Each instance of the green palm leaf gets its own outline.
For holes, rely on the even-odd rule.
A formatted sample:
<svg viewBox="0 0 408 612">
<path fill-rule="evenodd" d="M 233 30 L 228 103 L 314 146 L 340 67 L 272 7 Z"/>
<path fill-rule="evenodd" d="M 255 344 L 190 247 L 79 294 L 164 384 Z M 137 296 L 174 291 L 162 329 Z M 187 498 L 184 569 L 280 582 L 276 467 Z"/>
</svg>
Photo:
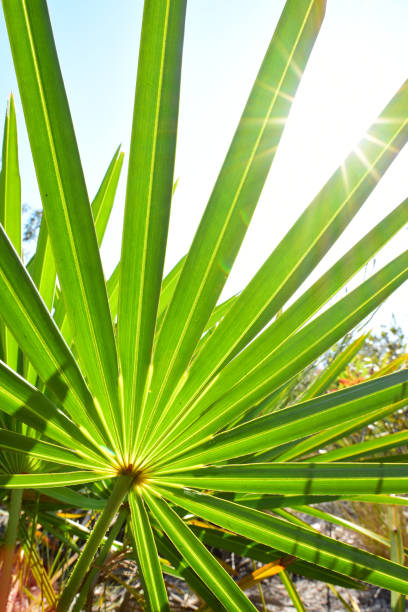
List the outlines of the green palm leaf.
<svg viewBox="0 0 408 612">
<path fill-rule="evenodd" d="M 124 158 L 124 153 L 120 153 L 120 147 L 117 148 L 96 195 L 91 205 L 97 239 L 99 246 L 101 245 L 110 216 L 114 202 Z"/>
<path fill-rule="evenodd" d="M 24 502 L 24 515 L 50 532 L 79 557 L 57 603 L 57 612 L 67 612 L 82 585 L 75 609 L 80 609 L 100 570 L 91 564 L 106 561 L 111 547 L 127 555 L 129 537 L 149 610 L 170 610 L 162 572 L 184 579 L 212 610 L 254 610 L 252 603 L 218 562 L 211 547 L 279 566 L 329 584 L 361 588 L 361 579 L 402 594 L 408 593 L 408 570 L 400 565 L 321 535 L 295 515 L 299 509 L 380 541 L 371 532 L 308 506 L 338 500 L 407 505 L 408 482 L 407 455 L 387 456 L 387 450 L 407 444 L 406 431 L 352 445 L 331 446 L 346 436 L 406 406 L 408 371 L 383 370 L 365 383 L 320 397 L 360 347 L 365 337 L 357 338 L 301 397 L 293 398 L 295 385 L 305 369 L 374 310 L 408 278 L 408 250 L 400 255 L 325 310 L 330 299 L 408 222 L 408 200 L 404 200 L 303 293 L 289 302 L 357 213 L 407 140 L 407 81 L 243 290 L 227 300 L 217 304 L 245 235 L 280 140 L 296 92 L 323 20 L 325 0 L 288 0 L 270 44 L 190 250 L 164 279 L 163 272 L 172 195 L 186 1 L 182 0 L 145 0 L 126 193 L 121 259 L 106 284 L 99 251 L 114 201 L 124 156 L 116 150 L 94 200 L 90 205 L 45 0 L 2 0 L 44 212 L 36 253 L 26 268 L 21 260 L 21 210 L 15 110 L 11 99 L 6 118 L 0 186 L 0 442 L 2 465 L 0 488 L 36 490 L 36 504 Z M 90 529 L 78 519 L 57 516 L 54 511 L 72 507 L 101 512 Z M 304 608 L 286 572 L 282 579 L 298 610 Z M 122 528 L 130 503 L 130 532 Z"/>
<path fill-rule="evenodd" d="M 85 495 L 67 487 L 60 486 L 53 488 L 42 487 L 38 489 L 41 494 L 47 495 L 47 496 L 65 504 L 70 508 L 77 508 L 95 510 L 103 510 L 107 500 L 92 497 L 89 495 Z M 49 518 L 48 514 L 47 517 L 42 517 L 42 524 Z M 52 516 L 53 521 L 54 520 L 59 518 L 56 516 Z"/>
<path fill-rule="evenodd" d="M 42 442 L 35 438 L 8 430 L 0 428 L 0 447 L 5 450 L 28 455 L 30 458 L 57 463 L 61 465 L 72 466 L 79 468 L 95 469 L 100 470 L 104 468 L 106 464 L 106 460 L 102 457 L 98 460 L 98 458 L 92 459 L 88 459 L 88 453 L 83 456 L 79 448 L 77 453 L 48 442 Z"/>
<path fill-rule="evenodd" d="M 0 407 L 1 411 L 19 420 L 55 441 L 68 447 L 79 444 L 83 448 L 89 448 L 89 438 L 76 426 L 46 397 L 37 389 L 32 386 L 0 361 Z"/>
<path fill-rule="evenodd" d="M 406 430 L 383 436 L 381 436 L 373 440 L 369 440 L 327 452 L 324 456 L 324 461 L 351 461 L 372 455 L 376 452 L 384 452 L 393 448 L 408 445 L 408 431 Z M 322 457 L 316 457 L 317 461 L 321 460 Z"/>
<path fill-rule="evenodd" d="M 192 367 L 188 382 L 179 401 L 185 403 L 192 389 L 196 392 L 216 373 L 223 364 L 245 346 L 279 310 L 317 264 L 359 209 L 377 183 L 377 179 L 389 166 L 408 138 L 407 122 L 402 109 L 408 104 L 408 80 L 394 97 L 352 153 L 338 169 L 271 255 L 246 288 Z M 338 265 L 340 279 L 333 269 L 325 278 L 338 286 L 324 297 L 322 302 L 315 302 L 314 309 L 306 315 L 308 319 L 365 262 L 363 257 L 372 258 L 376 249 L 372 243 L 373 238 L 381 243 L 394 223 L 398 224 L 399 214 L 407 215 L 407 200 L 401 207 L 367 237 L 361 251 L 356 249 L 353 254 L 357 253 L 356 267 L 349 272 L 348 266 Z M 286 334 L 293 331 L 286 328 Z"/>
<path fill-rule="evenodd" d="M 378 542 L 389 548 L 391 544 L 390 540 L 374 531 L 363 526 L 321 510 L 318 508 L 312 508 L 308 506 L 297 506 L 295 510 L 326 521 L 346 528 L 369 538 L 374 541 Z"/>
<path fill-rule="evenodd" d="M 165 537 L 163 533 L 156 532 L 155 537 L 159 553 L 168 561 L 170 562 L 177 573 L 177 577 L 184 579 L 200 598 L 204 601 L 213 609 L 219 608 L 221 612 L 225 611 L 224 607 L 220 608 L 221 604 L 214 596 L 212 592 L 200 578 L 196 574 L 169 540 Z M 168 571 L 165 564 L 162 571 Z"/>
<path fill-rule="evenodd" d="M 282 452 L 275 453 L 275 460 L 285 461 L 303 456 L 308 455 L 337 441 L 354 432 L 362 429 L 363 427 L 387 417 L 406 405 L 406 400 L 405 398 L 382 408 L 366 413 L 339 425 L 331 426 L 313 435 L 306 439 L 294 444 L 286 450 L 282 448 Z M 257 460 L 268 460 L 263 455 L 259 455 Z"/>
<path fill-rule="evenodd" d="M 251 539 L 249 539 L 225 531 L 217 529 L 210 525 L 209 527 L 191 527 L 196 536 L 206 545 L 232 552 L 242 557 L 248 557 L 254 560 L 267 564 L 285 556 L 283 552 L 258 543 Z M 288 569 L 297 575 L 301 575 L 311 579 L 318 580 L 341 586 L 348 588 L 361 588 L 360 583 L 348 577 L 299 559 L 294 559 Z"/>
<path fill-rule="evenodd" d="M 167 473 L 161 478 L 152 477 L 152 483 L 173 485 L 220 491 L 265 493 L 286 494 L 320 494 L 397 493 L 404 494 L 408 493 L 408 464 L 364 463 L 280 463 L 262 463 L 213 466 Z"/>
<path fill-rule="evenodd" d="M 101 246 L 112 209 L 120 176 L 124 155 L 123 153 L 119 153 L 119 147 L 115 153 L 111 161 L 96 195 L 91 205 L 92 213 L 95 225 L 95 230 L 99 247 Z M 57 290 L 57 298 L 55 302 L 55 307 L 54 318 L 68 345 L 72 344 L 73 335 L 69 323 L 64 302 L 61 292 Z M 107 287 L 109 301 L 110 300 L 109 285 Z"/>
<path fill-rule="evenodd" d="M 297 404 L 272 414 L 263 416 L 218 434 L 199 445 L 177 458 L 173 455 L 170 469 L 222 461 L 275 447 L 304 437 L 331 425 L 349 421 L 358 414 L 362 415 L 384 406 L 388 406 L 406 398 L 407 391 L 408 369 L 403 371 L 311 400 Z M 162 469 L 168 469 L 169 462 L 165 462 L 167 467 Z M 164 463 L 164 454 L 160 459 Z"/>
<path fill-rule="evenodd" d="M 170 610 L 157 552 L 152 531 L 147 513 L 142 499 L 138 493 L 132 492 L 129 496 L 129 500 L 131 512 L 131 522 L 132 530 L 135 540 L 139 565 L 143 575 L 143 580 L 147 590 L 146 594 L 152 611 L 159 610 L 164 612 Z"/>
<path fill-rule="evenodd" d="M 172 298 L 180 276 L 186 257 L 185 256 L 179 260 L 179 261 L 167 275 L 164 279 L 161 288 L 158 310 L 158 324 L 160 321 L 163 317 Z"/>
<path fill-rule="evenodd" d="M 256 609 L 249 601 L 244 594 L 224 570 L 172 509 L 160 498 L 145 491 L 144 496 L 155 517 L 179 551 L 196 573 L 208 584 L 221 603 L 228 610 L 239 612 L 246 611 L 252 611 Z"/>
<path fill-rule="evenodd" d="M 301 72 L 306 64 L 319 30 L 323 16 L 325 3 L 319 0 L 303 0 L 295 2 L 288 0 L 257 77 L 231 145 L 184 265 L 171 303 L 166 314 L 157 343 L 153 365 L 153 375 L 148 404 L 151 422 L 147 432 L 155 425 L 163 402 L 167 401 L 185 371 L 200 336 L 221 292 L 244 237 L 278 145 L 291 105 L 291 101 L 298 87 Z"/>
<path fill-rule="evenodd" d="M 400 565 L 301 527 L 252 509 L 246 508 L 228 501 L 188 490 L 179 490 L 160 487 L 161 494 L 174 503 L 225 528 L 260 542 L 324 567 L 337 571 L 404 594 L 408 594 L 408 570 Z"/>
<path fill-rule="evenodd" d="M 34 4 L 23 2 L 10 2 L 6 0 L 3 5 L 24 112 L 47 224 L 65 304 L 82 366 L 95 396 L 98 400 L 107 420 L 117 448 L 121 448 L 119 433 L 120 414 L 118 391 L 118 369 L 115 343 L 104 279 L 90 206 L 71 118 L 53 38 L 47 7 L 44 0 Z"/>
<path fill-rule="evenodd" d="M 145 4 L 140 50 L 130 153 L 121 262 L 118 321 L 118 343 L 123 379 L 123 401 L 127 409 L 123 414 L 126 451 L 129 461 L 133 459 L 133 438 L 143 417 L 139 418 L 152 350 L 156 316 L 163 269 L 168 224 L 173 187 L 173 174 L 177 129 L 182 50 L 186 1 L 172 2 L 168 0 L 164 2 L 149 2 Z"/>
<path fill-rule="evenodd" d="M 274 345 L 274 338 L 269 328 L 253 342 L 223 369 L 213 384 L 208 387 L 209 391 L 201 395 L 194 407 L 195 417 L 205 414 L 194 426 L 188 428 L 188 433 L 182 441 L 183 447 L 188 444 L 187 440 L 196 440 L 198 432 L 201 439 L 210 435 L 243 414 L 252 406 L 258 403 L 316 358 L 364 318 L 396 288 L 408 278 L 408 251 L 405 251 L 382 269 L 319 316 L 293 336 L 278 351 L 269 348 L 270 344 Z M 171 440 L 176 440 L 173 430 Z M 175 449 L 177 442 L 173 444 L 172 453 Z"/>
<path fill-rule="evenodd" d="M 79 471 L 67 472 L 44 473 L 26 474 L 0 474 L 0 487 L 15 489 L 33 489 L 71 486 L 93 482 L 106 479 L 108 473 L 95 471 Z"/>
<path fill-rule="evenodd" d="M 65 343 L 29 275 L 1 227 L 0 228 L 0 294 L 2 302 L 2 315 L 6 323 L 13 331 L 14 336 L 42 379 L 78 424 L 83 424 L 97 440 L 101 440 L 99 431 L 104 429 L 101 423 L 101 416 L 98 412 L 73 355 Z"/>
<path fill-rule="evenodd" d="M 338 376 L 344 371 L 346 367 L 358 353 L 365 342 L 367 340 L 368 334 L 364 334 L 355 340 L 331 362 L 302 395 L 302 399 L 303 401 L 320 395 L 329 389 L 330 385 L 335 382 Z"/>
<path fill-rule="evenodd" d="M 0 175 L 0 221 L 19 256 L 21 256 L 21 185 L 19 172 L 18 157 L 17 131 L 15 109 L 13 97 L 10 95 L 5 122 L 2 155 L 2 165 Z M 18 346 L 12 333 L 0 323 L 0 342 L 3 346 L 3 353 L 0 357 L 11 367 L 16 370 L 18 365 Z"/>
<path fill-rule="evenodd" d="M 340 289 L 342 285 L 366 263 L 405 222 L 408 211 L 408 201 L 405 200 L 353 247 L 308 290 L 278 318 L 271 325 L 255 344 L 255 358 L 260 362 L 262 358 L 257 351 L 258 347 L 265 339 L 268 343 L 272 354 L 279 349 L 283 349 L 288 339 L 303 324 Z M 189 397 L 190 381 L 194 379 L 195 365 L 201 361 L 197 358 L 192 365 L 188 381 L 172 406 L 167 409 L 167 422 L 161 430 L 157 428 L 155 437 L 165 441 L 158 445 L 162 447 L 166 440 L 166 434 L 171 431 L 172 440 L 186 428 L 186 419 L 189 424 L 201 414 L 203 403 L 199 397 L 197 401 L 189 404 Z M 205 388 L 203 396 L 204 406 L 217 399 L 218 389 L 230 386 L 231 382 L 226 382 L 223 377 L 229 370 L 225 367 L 223 372 L 209 386 L 210 394 L 206 395 Z M 238 363 L 245 364 L 247 373 L 252 349 L 250 347 Z M 239 381 L 246 376 L 241 369 Z M 180 406 L 184 407 L 180 415 Z M 293 342 L 297 343 L 297 335 Z M 230 366 L 234 368 L 236 362 Z"/>
</svg>

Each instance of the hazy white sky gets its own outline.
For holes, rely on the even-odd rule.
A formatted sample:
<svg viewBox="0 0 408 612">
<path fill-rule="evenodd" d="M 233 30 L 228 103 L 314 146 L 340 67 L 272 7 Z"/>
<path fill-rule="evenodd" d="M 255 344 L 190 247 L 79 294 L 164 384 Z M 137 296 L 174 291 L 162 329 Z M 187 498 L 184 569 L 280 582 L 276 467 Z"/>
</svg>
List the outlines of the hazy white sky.
<svg viewBox="0 0 408 612">
<path fill-rule="evenodd" d="M 326 17 L 298 92 L 282 141 L 249 231 L 225 291 L 226 296 L 243 287 L 288 229 L 407 77 L 408 53 L 408 1 L 402 0 L 327 0 Z M 172 209 L 167 269 L 187 251 L 262 59 L 284 4 L 283 0 L 189 0 L 184 50 L 178 145 L 175 176 L 180 178 Z M 94 195 L 112 154 L 120 142 L 128 152 L 142 10 L 142 0 L 49 0 L 49 9 L 90 194 Z M 386 174 L 354 221 L 310 279 L 314 279 L 354 242 L 407 196 L 408 152 L 406 147 Z M 40 205 L 19 99 L 16 95 L 24 202 L 36 208 Z M 103 260 L 108 274 L 119 258 L 125 179 L 124 171 L 114 212 L 103 247 Z M 0 92 L 5 107 L 9 91 L 17 92 L 3 16 L 0 20 L 0 54 L 2 61 Z M 408 289 L 403 286 L 382 310 L 376 321 L 389 321 L 391 310 L 408 332 Z M 408 231 L 404 228 L 375 264 L 377 268 L 407 247 Z"/>
</svg>

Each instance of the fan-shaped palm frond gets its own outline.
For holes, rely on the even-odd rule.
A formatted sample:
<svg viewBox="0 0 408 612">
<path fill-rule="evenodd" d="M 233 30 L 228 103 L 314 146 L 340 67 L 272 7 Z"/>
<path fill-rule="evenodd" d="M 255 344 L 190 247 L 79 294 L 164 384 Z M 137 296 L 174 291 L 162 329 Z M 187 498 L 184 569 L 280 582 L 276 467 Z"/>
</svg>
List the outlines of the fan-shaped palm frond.
<svg viewBox="0 0 408 612">
<path fill-rule="evenodd" d="M 101 482 L 109 492 L 99 519 L 91 533 L 57 606 L 67 611 L 118 509 L 129 498 L 133 538 L 150 610 L 169 610 L 159 555 L 166 551 L 210 608 L 221 610 L 254 610 L 253 604 L 207 549 L 212 537 L 222 538 L 229 550 L 243 551 L 254 545 L 257 559 L 290 555 L 310 576 L 350 584 L 356 579 L 408 594 L 407 568 L 320 534 L 298 522 L 264 512 L 264 508 L 312 503 L 316 497 L 408 493 L 407 464 L 358 462 L 361 449 L 345 463 L 329 453 L 325 462 L 311 454 L 336 436 L 406 402 L 408 373 L 405 369 L 335 393 L 307 399 L 281 410 L 245 420 L 249 411 L 274 397 L 287 383 L 363 319 L 408 278 L 407 250 L 328 308 L 321 309 L 408 220 L 408 201 L 401 203 L 290 306 L 285 305 L 352 220 L 408 138 L 407 116 L 408 83 L 404 84 L 240 294 L 223 304 L 218 301 L 246 232 L 280 140 L 291 105 L 324 16 L 325 0 L 288 0 L 262 64 L 189 252 L 166 278 L 162 280 L 173 180 L 186 0 L 145 0 L 128 173 L 121 262 L 106 283 L 98 250 L 112 205 L 122 158 L 117 152 L 91 209 L 45 1 L 2 0 L 44 212 L 37 252 L 27 268 L 22 263 L 14 234 L 20 209 L 17 152 L 6 143 L 13 139 L 14 123 L 7 123 L 3 156 L 0 243 L 0 302 L 3 361 L 0 365 L 0 408 L 3 415 L 0 444 L 4 456 L 37 462 L 23 468 L 11 459 L 0 476 L 0 486 L 10 489 L 63 487 L 64 499 L 81 495 L 68 487 Z M 191 526 L 191 515 L 204 519 L 206 527 Z"/>
</svg>

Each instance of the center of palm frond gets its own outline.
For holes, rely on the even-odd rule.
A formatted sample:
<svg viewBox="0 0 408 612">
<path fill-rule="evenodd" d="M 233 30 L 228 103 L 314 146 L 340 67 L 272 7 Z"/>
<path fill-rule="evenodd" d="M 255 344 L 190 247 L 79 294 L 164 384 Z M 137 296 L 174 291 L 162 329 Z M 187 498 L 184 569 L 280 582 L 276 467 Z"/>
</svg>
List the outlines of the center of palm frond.
<svg viewBox="0 0 408 612">
<path fill-rule="evenodd" d="M 120 468 L 119 473 L 123 475 L 131 475 L 133 478 L 133 485 L 137 487 L 142 486 L 145 482 L 147 478 L 147 474 L 146 469 L 142 469 L 135 464 L 131 463 L 124 465 Z"/>
</svg>

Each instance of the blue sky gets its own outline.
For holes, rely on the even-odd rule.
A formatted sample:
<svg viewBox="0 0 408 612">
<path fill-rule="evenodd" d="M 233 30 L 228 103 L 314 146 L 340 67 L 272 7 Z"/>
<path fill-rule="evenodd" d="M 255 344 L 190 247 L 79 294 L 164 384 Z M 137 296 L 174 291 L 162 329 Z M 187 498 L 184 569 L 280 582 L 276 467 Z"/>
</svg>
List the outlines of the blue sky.
<svg viewBox="0 0 408 612">
<path fill-rule="evenodd" d="M 249 231 L 225 291 L 226 296 L 242 288 L 341 161 L 405 80 L 408 55 L 408 1 L 402 0 L 327 0 L 326 17 L 301 84 L 278 152 Z M 172 210 L 167 269 L 185 253 L 193 236 L 256 74 L 284 4 L 283 0 L 189 0 L 184 51 L 176 176 L 180 178 Z M 120 142 L 128 153 L 142 11 L 142 0 L 49 0 L 49 9 L 90 195 L 94 195 L 112 154 Z M 310 280 L 314 279 L 356 240 L 407 196 L 408 152 L 407 147 L 391 167 L 354 221 Z M 24 202 L 36 208 L 40 205 L 19 99 L 16 95 Z M 123 175 L 114 212 L 103 248 L 103 261 L 108 274 L 119 257 L 124 194 Z M 9 91 L 17 92 L 4 21 L 0 16 L 0 53 L 2 60 L 0 92 L 5 108 Z M 408 330 L 407 288 L 403 286 L 382 311 L 376 321 L 390 321 L 390 312 L 395 311 L 398 321 Z M 405 228 L 376 262 L 377 268 L 406 247 L 408 233 Z"/>
</svg>

